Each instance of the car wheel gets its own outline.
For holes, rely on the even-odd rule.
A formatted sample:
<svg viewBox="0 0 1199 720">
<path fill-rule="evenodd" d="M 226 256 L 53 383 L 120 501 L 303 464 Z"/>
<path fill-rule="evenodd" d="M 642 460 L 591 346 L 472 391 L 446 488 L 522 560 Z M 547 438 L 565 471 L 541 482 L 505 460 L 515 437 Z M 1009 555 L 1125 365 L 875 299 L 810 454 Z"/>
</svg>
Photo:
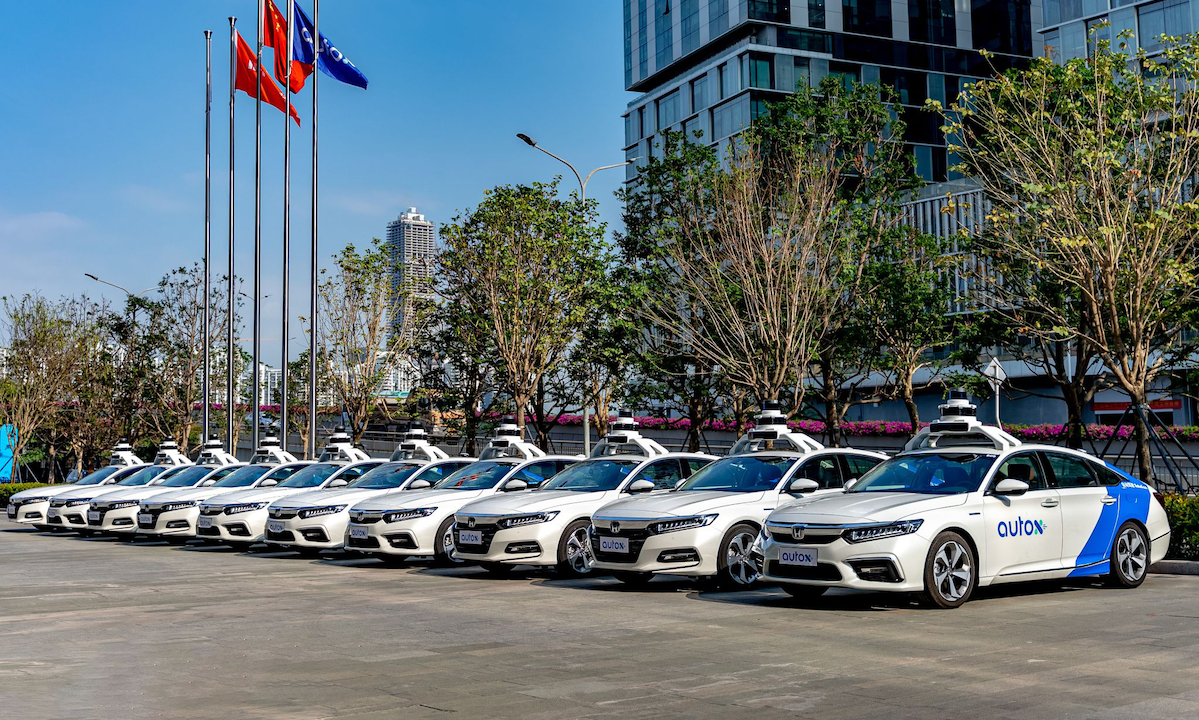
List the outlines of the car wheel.
<svg viewBox="0 0 1199 720">
<path fill-rule="evenodd" d="M 717 582 L 722 586 L 732 589 L 744 589 L 752 585 L 760 575 L 760 565 L 752 550 L 758 531 L 754 526 L 745 523 L 736 525 L 727 532 L 722 541 L 719 549 Z"/>
<path fill-rule="evenodd" d="M 960 535 L 954 532 L 949 531 L 939 534 L 932 543 L 926 561 L 924 576 L 924 599 L 935 606 L 948 609 L 959 607 L 970 598 L 976 583 L 976 562 L 969 543 Z"/>
<path fill-rule="evenodd" d="M 827 592 L 828 588 L 823 586 L 816 586 L 785 583 L 780 586 L 791 597 L 801 601 L 808 602 L 814 601 L 822 596 Z"/>
<path fill-rule="evenodd" d="M 1110 554 L 1110 572 L 1107 576 L 1108 583 L 1117 587 L 1136 588 L 1144 582 L 1148 570 L 1150 545 L 1143 529 L 1134 522 L 1129 521 L 1123 524 L 1117 532 Z"/>
<path fill-rule="evenodd" d="M 582 519 L 570 524 L 564 532 L 560 540 L 557 555 L 557 569 L 560 573 L 577 577 L 589 574 L 593 568 L 594 560 L 589 535 L 590 521 Z"/>
<path fill-rule="evenodd" d="M 450 517 L 442 523 L 437 532 L 434 559 L 435 563 L 439 565 L 454 565 L 464 562 L 458 557 L 453 538 L 454 518 Z"/>
<path fill-rule="evenodd" d="M 654 577 L 652 573 L 634 572 L 618 572 L 612 572 L 613 577 L 622 583 L 634 587 L 642 587 L 648 584 Z"/>
<path fill-rule="evenodd" d="M 498 576 L 510 574 L 515 568 L 515 566 L 510 564 L 495 562 L 484 562 L 479 565 L 489 574 Z"/>
</svg>

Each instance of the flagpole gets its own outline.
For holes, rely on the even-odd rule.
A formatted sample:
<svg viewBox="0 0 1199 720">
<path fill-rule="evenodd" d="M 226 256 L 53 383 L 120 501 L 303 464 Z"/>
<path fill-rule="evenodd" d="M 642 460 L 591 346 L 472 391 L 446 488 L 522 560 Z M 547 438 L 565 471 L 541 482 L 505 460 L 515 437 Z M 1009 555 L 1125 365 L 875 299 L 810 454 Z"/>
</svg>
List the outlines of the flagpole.
<svg viewBox="0 0 1199 720">
<path fill-rule="evenodd" d="M 261 304 L 262 274 L 261 243 L 261 102 L 262 92 L 261 67 L 263 28 L 263 0 L 257 0 L 257 16 L 255 74 L 256 86 L 255 177 L 254 297 L 253 308 L 253 386 L 252 390 L 253 414 L 253 449 L 259 447 L 261 399 L 260 394 Z"/>
<path fill-rule="evenodd" d="M 318 155 L 317 88 L 319 56 L 321 49 L 319 30 L 319 0 L 314 0 L 313 42 L 314 48 L 312 82 L 312 188 L 311 215 L 311 259 L 309 333 L 308 401 L 308 458 L 315 459 L 317 402 L 316 395 L 318 286 Z"/>
<path fill-rule="evenodd" d="M 289 435 L 288 413 L 288 383 L 290 294 L 289 290 L 290 268 L 290 178 L 291 74 L 293 63 L 293 34 L 294 0 L 288 0 L 285 82 L 284 143 L 284 179 L 282 299 L 281 374 L 280 388 L 281 392 L 280 411 L 279 415 L 282 449 L 287 452 Z"/>
<path fill-rule="evenodd" d="M 234 378 L 235 334 L 233 307 L 235 300 L 235 238 L 234 229 L 235 207 L 234 176 L 234 112 L 236 85 L 237 59 L 237 47 L 235 25 L 236 17 L 229 17 L 231 46 L 230 51 L 229 141 L 229 204 L 227 313 L 226 412 L 227 418 L 226 441 L 229 452 L 235 454 L 234 439 L 234 426 L 236 411 L 235 385 Z"/>
<path fill-rule="evenodd" d="M 203 403 L 202 423 L 203 427 L 201 444 L 208 439 L 210 424 L 210 305 L 211 247 L 211 116 L 212 94 L 211 67 L 211 48 L 212 30 L 204 30 L 206 46 L 206 92 L 205 115 L 206 130 L 205 143 L 205 210 L 204 233 L 204 260 L 203 369 L 202 391 Z"/>
</svg>

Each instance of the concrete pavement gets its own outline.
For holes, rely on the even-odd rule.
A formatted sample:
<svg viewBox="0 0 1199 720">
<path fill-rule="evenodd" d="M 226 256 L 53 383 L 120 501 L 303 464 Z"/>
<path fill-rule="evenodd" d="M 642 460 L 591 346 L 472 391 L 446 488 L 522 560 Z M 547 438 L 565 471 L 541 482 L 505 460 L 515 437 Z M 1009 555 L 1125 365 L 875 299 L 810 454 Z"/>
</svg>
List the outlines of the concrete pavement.
<svg viewBox="0 0 1199 720">
<path fill-rule="evenodd" d="M 1152 574 L 1138 591 L 1115 591 L 1092 584 L 1019 586 L 984 592 L 958 611 L 918 608 L 902 597 L 836 592 L 811 609 L 801 607 L 776 588 L 744 593 L 715 592 L 684 582 L 654 581 L 646 591 L 630 591 L 608 577 L 566 582 L 546 572 L 494 579 L 473 568 L 386 567 L 370 560 L 302 559 L 294 555 L 45 535 L 9 526 L 0 530 L 0 716 L 17 719 L 196 718 L 524 718 L 949 718 L 1199 718 L 1199 578 Z"/>
</svg>

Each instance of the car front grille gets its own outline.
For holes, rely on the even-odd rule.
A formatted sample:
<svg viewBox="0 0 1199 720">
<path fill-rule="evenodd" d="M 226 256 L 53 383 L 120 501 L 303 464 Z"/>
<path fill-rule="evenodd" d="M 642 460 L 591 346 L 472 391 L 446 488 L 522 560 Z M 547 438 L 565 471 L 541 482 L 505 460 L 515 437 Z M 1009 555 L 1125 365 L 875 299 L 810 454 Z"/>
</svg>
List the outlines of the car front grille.
<svg viewBox="0 0 1199 720">
<path fill-rule="evenodd" d="M 374 524 L 379 522 L 382 520 L 383 512 L 353 512 L 351 515 L 351 521 L 357 524 Z"/>
<path fill-rule="evenodd" d="M 220 530 L 216 525 L 209 527 L 197 527 L 197 536 L 216 537 L 220 537 Z"/>
<path fill-rule="evenodd" d="M 484 524 L 479 522 L 472 528 L 465 528 L 479 532 L 481 537 L 481 543 L 475 544 L 470 544 L 459 542 L 460 534 L 455 530 L 453 539 L 455 544 L 460 550 L 471 553 L 480 554 L 488 552 L 493 539 L 499 528 L 495 523 Z M 457 528 L 462 530 L 462 525 Z"/>
<path fill-rule="evenodd" d="M 295 542 L 295 536 L 293 532 L 288 530 L 280 531 L 272 531 L 268 530 L 266 534 L 266 540 L 285 542 Z"/>
<path fill-rule="evenodd" d="M 631 564 L 636 562 L 639 558 L 640 553 L 645 542 L 651 534 L 647 529 L 629 529 L 616 532 L 606 529 L 602 530 L 592 527 L 590 533 L 590 539 L 594 557 L 598 560 L 606 562 Z M 606 537 L 614 537 L 627 538 L 629 542 L 629 553 L 616 553 L 604 552 L 600 550 L 600 538 L 601 534 Z"/>
<path fill-rule="evenodd" d="M 773 540 L 780 543 L 796 545 L 823 545 L 833 543 L 841 537 L 840 530 L 833 533 L 821 533 L 817 531 L 806 531 L 801 539 L 795 538 L 791 529 L 771 527 L 767 529 Z"/>
<path fill-rule="evenodd" d="M 157 524 L 161 509 L 146 509 L 139 512 L 138 523 L 138 527 L 142 529 L 154 529 Z M 147 521 L 142 518 L 143 515 L 148 515 L 153 516 Z"/>
<path fill-rule="evenodd" d="M 815 567 L 795 565 L 786 565 L 772 560 L 767 562 L 767 575 L 781 578 L 828 581 L 837 581 L 842 579 L 842 574 L 834 564 L 819 562 Z"/>
<path fill-rule="evenodd" d="M 297 509 L 279 508 L 270 508 L 268 512 L 271 519 L 292 519 L 296 517 L 298 513 Z"/>
<path fill-rule="evenodd" d="M 351 548 L 364 549 L 376 549 L 380 548 L 380 544 L 378 538 L 373 536 L 369 536 L 364 538 L 357 538 L 351 537 L 347 539 L 346 546 Z"/>
<path fill-rule="evenodd" d="M 89 511 L 87 522 L 88 526 L 100 526 L 103 522 L 107 511 L 103 509 L 98 509 L 94 511 L 99 513 L 98 519 L 92 521 Z"/>
</svg>

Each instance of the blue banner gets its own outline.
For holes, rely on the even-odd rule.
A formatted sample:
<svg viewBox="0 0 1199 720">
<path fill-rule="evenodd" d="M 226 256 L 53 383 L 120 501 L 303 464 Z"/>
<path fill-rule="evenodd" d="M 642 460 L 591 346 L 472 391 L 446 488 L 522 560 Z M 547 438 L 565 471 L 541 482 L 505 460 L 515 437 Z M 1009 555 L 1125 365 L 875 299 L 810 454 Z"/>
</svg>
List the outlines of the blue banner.
<svg viewBox="0 0 1199 720">
<path fill-rule="evenodd" d="M 325 35 L 320 33 L 321 50 L 318 68 L 333 79 L 365 89 L 369 81 L 354 65 Z M 297 3 L 295 2 L 293 24 L 293 59 L 311 66 L 315 54 L 313 40 L 314 32 L 312 23 Z"/>
</svg>

